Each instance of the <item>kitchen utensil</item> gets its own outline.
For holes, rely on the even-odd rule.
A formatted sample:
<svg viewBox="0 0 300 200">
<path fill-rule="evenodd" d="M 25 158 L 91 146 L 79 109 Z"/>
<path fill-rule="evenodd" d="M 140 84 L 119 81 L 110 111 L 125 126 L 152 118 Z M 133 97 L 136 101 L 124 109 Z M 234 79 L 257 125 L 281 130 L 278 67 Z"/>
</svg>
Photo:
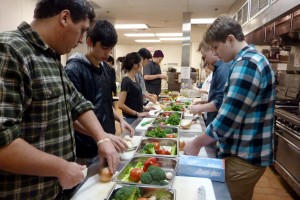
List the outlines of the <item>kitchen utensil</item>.
<svg viewBox="0 0 300 200">
<path fill-rule="evenodd" d="M 151 120 L 141 123 L 141 126 L 145 126 L 153 122 L 154 120 L 155 119 L 151 119 Z"/>
</svg>

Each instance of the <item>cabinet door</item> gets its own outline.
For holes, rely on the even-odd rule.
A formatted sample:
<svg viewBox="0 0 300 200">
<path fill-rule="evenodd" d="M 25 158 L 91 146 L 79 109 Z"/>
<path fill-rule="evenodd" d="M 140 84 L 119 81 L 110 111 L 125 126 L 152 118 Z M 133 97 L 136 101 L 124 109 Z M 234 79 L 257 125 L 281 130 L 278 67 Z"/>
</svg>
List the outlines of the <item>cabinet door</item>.
<svg viewBox="0 0 300 200">
<path fill-rule="evenodd" d="M 267 44 L 271 44 L 271 43 L 275 36 L 275 23 L 272 23 L 268 25 L 265 27 L 265 41 Z"/>
<path fill-rule="evenodd" d="M 263 45 L 267 44 L 265 42 L 265 35 L 264 28 L 261 28 L 257 30 L 252 33 L 252 44 L 257 45 Z"/>
<path fill-rule="evenodd" d="M 293 13 L 292 27 L 292 31 L 295 31 L 300 30 L 300 9 L 296 11 Z"/>
<path fill-rule="evenodd" d="M 290 32 L 291 28 L 291 14 L 288 15 L 280 19 L 275 22 L 275 36 L 277 37 L 289 32 Z"/>
</svg>

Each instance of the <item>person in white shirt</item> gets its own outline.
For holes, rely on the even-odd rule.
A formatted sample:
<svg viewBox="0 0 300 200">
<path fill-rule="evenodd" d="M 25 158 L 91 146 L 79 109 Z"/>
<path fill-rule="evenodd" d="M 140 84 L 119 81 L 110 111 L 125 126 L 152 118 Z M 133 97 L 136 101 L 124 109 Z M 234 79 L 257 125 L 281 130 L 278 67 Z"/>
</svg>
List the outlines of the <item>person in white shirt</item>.
<svg viewBox="0 0 300 200">
<path fill-rule="evenodd" d="M 212 73 L 213 75 L 212 71 L 214 66 L 213 65 L 205 64 L 204 66 L 205 74 L 206 72 L 206 77 L 200 89 L 199 88 L 199 92 L 201 92 L 201 100 L 203 101 L 207 101 L 208 99 L 208 95 L 210 88 L 212 77 Z"/>
</svg>

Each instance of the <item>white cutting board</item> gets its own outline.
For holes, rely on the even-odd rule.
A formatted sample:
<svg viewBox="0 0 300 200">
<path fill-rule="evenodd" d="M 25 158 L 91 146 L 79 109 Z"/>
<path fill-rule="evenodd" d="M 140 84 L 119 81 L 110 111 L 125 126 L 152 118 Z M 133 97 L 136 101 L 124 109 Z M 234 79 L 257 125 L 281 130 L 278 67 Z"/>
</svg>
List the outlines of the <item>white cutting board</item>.
<svg viewBox="0 0 300 200">
<path fill-rule="evenodd" d="M 176 199 L 181 200 L 208 200 L 216 200 L 211 180 L 206 178 L 191 177 L 183 176 L 176 176 L 173 183 L 172 188 L 176 190 Z M 205 190 L 205 194 L 206 198 L 204 199 L 195 199 L 195 194 L 196 196 L 197 191 L 200 186 L 204 186 Z"/>
<path fill-rule="evenodd" d="M 105 183 L 100 181 L 100 178 L 98 174 L 96 174 L 88 179 L 83 185 L 75 194 L 71 199 L 72 200 L 98 200 L 107 198 L 116 182 L 111 181 Z"/>
<path fill-rule="evenodd" d="M 156 119 L 154 118 L 143 118 L 142 120 L 135 129 L 137 131 L 143 131 L 147 130 L 147 128 L 153 123 L 148 124 L 144 126 L 141 126 L 141 124 L 150 120 L 154 121 Z"/>
<path fill-rule="evenodd" d="M 202 133 L 202 129 L 200 123 L 200 122 L 198 119 L 194 125 L 193 123 L 189 129 L 181 129 L 183 128 L 179 127 L 179 134 L 182 133 L 194 133 L 198 134 Z M 191 119 L 182 119 L 180 123 L 182 124 L 186 124 L 186 122 L 191 121 Z"/>
<path fill-rule="evenodd" d="M 119 153 L 120 159 L 123 160 L 130 160 L 133 156 L 136 150 L 137 149 L 130 151 L 122 153 Z M 133 146 L 137 146 L 139 145 L 142 138 L 142 136 L 133 136 L 131 140 L 131 141 L 133 145 Z"/>
</svg>

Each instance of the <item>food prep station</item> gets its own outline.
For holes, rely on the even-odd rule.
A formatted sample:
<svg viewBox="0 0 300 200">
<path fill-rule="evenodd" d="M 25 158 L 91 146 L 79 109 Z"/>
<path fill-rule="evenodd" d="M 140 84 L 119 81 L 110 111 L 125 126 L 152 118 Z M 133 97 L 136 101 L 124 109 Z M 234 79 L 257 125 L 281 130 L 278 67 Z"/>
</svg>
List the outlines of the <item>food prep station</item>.
<svg viewBox="0 0 300 200">
<path fill-rule="evenodd" d="M 132 139 L 132 143 L 135 148 L 131 151 L 120 154 L 121 161 L 117 173 L 113 176 L 113 180 L 107 183 L 101 182 L 98 174 L 99 166 L 98 162 L 93 163 L 88 169 L 87 178 L 75 191 L 72 198 L 74 200 L 85 198 L 86 199 L 103 199 L 112 200 L 117 191 L 124 186 L 133 185 L 137 186 L 143 194 L 159 192 L 166 192 L 172 200 L 179 199 L 189 199 L 226 200 L 231 199 L 225 183 L 221 182 L 212 181 L 206 178 L 181 176 L 177 176 L 177 168 L 180 157 L 184 153 L 180 147 L 180 143 L 193 139 L 198 134 L 202 132 L 205 128 L 204 122 L 201 116 L 196 117 L 190 114 L 187 106 L 183 104 L 184 110 L 175 111 L 169 110 L 165 111 L 161 105 L 156 109 L 158 110 L 152 118 L 139 118 L 131 124 L 136 131 L 135 135 Z M 139 162 L 143 162 L 150 157 L 155 157 L 164 171 L 172 173 L 172 178 L 166 181 L 164 186 L 139 183 L 124 181 L 124 177 L 130 167 L 134 167 Z M 160 153 L 153 155 L 143 153 L 143 147 L 148 143 L 158 143 L 162 148 L 174 147 L 177 149 L 172 154 Z M 201 149 L 198 156 L 211 158 L 215 158 L 215 150 L 213 145 Z M 174 124 L 160 124 L 161 119 L 167 119 L 174 113 L 179 116 L 180 121 L 175 120 Z M 169 131 L 167 135 L 157 137 L 149 136 L 148 131 L 154 131 L 159 130 Z M 193 119 L 195 119 L 189 128 L 182 128 L 182 123 L 190 122 Z M 166 105 L 170 106 L 169 101 Z M 155 106 L 151 104 L 147 106 Z M 122 137 L 126 136 L 123 133 Z"/>
</svg>

